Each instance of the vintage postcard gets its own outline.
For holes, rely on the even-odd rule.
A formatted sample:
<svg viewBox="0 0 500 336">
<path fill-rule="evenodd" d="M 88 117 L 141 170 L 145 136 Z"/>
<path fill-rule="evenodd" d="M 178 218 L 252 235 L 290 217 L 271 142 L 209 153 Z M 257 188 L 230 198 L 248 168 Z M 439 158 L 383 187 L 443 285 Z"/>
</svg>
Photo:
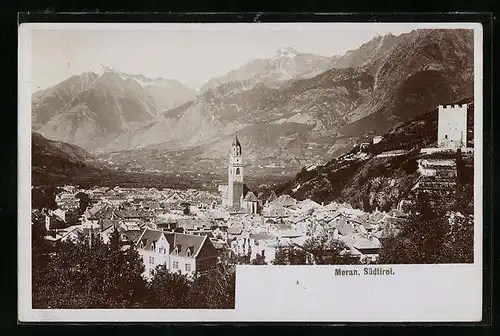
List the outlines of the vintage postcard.
<svg viewBox="0 0 500 336">
<path fill-rule="evenodd" d="M 432 322 L 480 321 L 482 317 L 482 26 L 478 23 L 166 23 L 160 24 L 76 23 L 24 23 L 19 27 L 19 176 L 32 177 L 19 180 L 19 321 L 237 321 Z"/>
</svg>

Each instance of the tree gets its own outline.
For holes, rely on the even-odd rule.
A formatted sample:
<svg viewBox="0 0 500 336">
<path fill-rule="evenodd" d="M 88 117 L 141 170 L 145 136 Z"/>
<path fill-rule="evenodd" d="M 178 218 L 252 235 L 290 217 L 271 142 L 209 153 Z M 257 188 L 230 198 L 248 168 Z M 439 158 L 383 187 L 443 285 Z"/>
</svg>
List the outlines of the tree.
<svg viewBox="0 0 500 336">
<path fill-rule="evenodd" d="M 230 259 L 223 257 L 214 269 L 208 271 L 201 274 L 195 274 L 193 282 L 189 296 L 190 300 L 189 307 L 192 309 L 234 309 L 235 305 L 235 276 L 236 270 Z"/>
<path fill-rule="evenodd" d="M 474 219 L 472 215 L 455 215 L 448 219 L 450 220 L 450 226 L 448 230 L 443 250 L 440 256 L 441 263 L 449 263 L 453 262 L 460 263 L 474 263 Z"/>
<path fill-rule="evenodd" d="M 428 195 L 424 194 L 418 197 L 415 206 L 408 221 L 402 228 L 398 235 L 390 237 L 384 243 L 379 255 L 378 264 L 424 264 L 447 263 L 460 263 L 473 262 L 473 216 L 451 216 L 443 211 L 431 206 Z"/>
<path fill-rule="evenodd" d="M 310 257 L 311 263 L 320 265 L 323 264 L 334 265 L 351 264 L 358 263 L 356 258 L 350 257 L 348 246 L 343 242 L 339 240 L 330 238 L 326 235 L 321 235 L 323 236 L 309 238 L 304 244 L 302 248 L 307 252 Z"/>
<path fill-rule="evenodd" d="M 40 209 L 44 208 L 53 210 L 57 209 L 57 205 L 55 201 L 56 191 L 57 193 L 57 187 L 50 185 L 42 185 L 40 186 L 35 186 L 32 190 L 32 207 L 35 209 Z"/>
<path fill-rule="evenodd" d="M 129 308 L 140 307 L 143 303 L 145 292 L 145 282 L 141 275 L 144 267 L 136 250 L 132 247 L 126 250 L 121 248 L 120 244 L 116 244 L 116 238 L 113 238 L 111 244 L 105 244 L 95 235 L 93 238 L 83 237 L 76 243 L 66 242 L 57 244 L 52 253 L 45 258 L 33 258 L 37 261 L 33 265 L 33 306 L 39 308 Z"/>
<path fill-rule="evenodd" d="M 118 230 L 116 229 L 111 233 L 109 244 L 105 245 L 107 249 L 104 251 L 106 260 L 107 261 L 104 268 L 105 272 L 105 281 L 103 289 L 107 296 L 112 297 L 125 307 L 129 307 L 133 306 L 135 302 L 140 301 L 145 294 L 146 284 L 142 276 L 144 270 L 144 266 L 138 252 L 133 245 L 124 247 L 121 243 Z"/>
<path fill-rule="evenodd" d="M 82 215 L 90 204 L 91 200 L 88 194 L 83 192 L 78 192 L 75 196 L 75 198 L 79 199 L 79 206 L 77 211 L 78 215 Z"/>
<path fill-rule="evenodd" d="M 331 265 L 350 264 L 354 264 L 359 263 L 358 259 L 350 255 L 348 247 L 341 241 L 332 238 L 325 234 L 317 237 L 311 237 L 306 240 L 302 246 L 296 244 L 285 246 L 279 246 L 276 251 L 275 259 L 273 263 L 276 265 L 294 265 L 317 264 L 327 264 Z"/>
<path fill-rule="evenodd" d="M 296 246 L 287 246 L 281 245 L 276 248 L 275 258 L 273 262 L 274 265 L 305 265 L 307 262 L 307 255 L 304 249 L 300 248 Z"/>
<path fill-rule="evenodd" d="M 258 254 L 255 256 L 257 257 L 252 260 L 251 259 L 251 264 L 254 265 L 267 265 L 266 261 L 264 256 L 260 254 Z"/>
<path fill-rule="evenodd" d="M 170 309 L 174 308 L 179 309 L 189 307 L 190 299 L 189 295 L 192 284 L 185 275 L 180 274 L 180 272 L 171 272 L 164 266 L 158 266 L 154 275 L 151 281 L 148 285 L 147 303 L 146 304 L 148 308 L 157 308 Z"/>
</svg>

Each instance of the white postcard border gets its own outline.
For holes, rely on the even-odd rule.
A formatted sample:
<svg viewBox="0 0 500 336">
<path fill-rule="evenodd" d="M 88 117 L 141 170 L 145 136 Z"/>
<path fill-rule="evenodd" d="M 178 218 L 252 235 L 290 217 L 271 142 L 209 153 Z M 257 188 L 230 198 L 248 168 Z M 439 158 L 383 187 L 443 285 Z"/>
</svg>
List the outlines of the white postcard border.
<svg viewBox="0 0 500 336">
<path fill-rule="evenodd" d="M 21 322 L 120 322 L 126 321 L 143 322 L 260 321 L 349 322 L 439 322 L 480 321 L 482 316 L 483 182 L 483 154 L 482 150 L 483 102 L 482 26 L 478 23 L 336 23 L 222 24 L 184 24 L 52 23 L 24 23 L 19 26 L 19 56 L 18 169 L 18 317 Z M 31 178 L 31 120 L 31 92 L 30 88 L 31 46 L 30 32 L 34 29 L 112 29 L 116 30 L 147 29 L 264 29 L 268 28 L 319 29 L 333 25 L 366 25 L 381 24 L 406 24 L 421 28 L 462 28 L 474 30 L 474 99 L 475 106 L 474 141 L 475 150 L 474 161 L 474 218 L 474 264 L 438 265 L 394 265 L 395 276 L 380 277 L 339 278 L 333 275 L 334 266 L 238 266 L 236 276 L 236 308 L 232 310 L 84 310 L 32 309 L 31 284 Z M 344 268 L 362 270 L 364 266 L 344 266 Z"/>
</svg>

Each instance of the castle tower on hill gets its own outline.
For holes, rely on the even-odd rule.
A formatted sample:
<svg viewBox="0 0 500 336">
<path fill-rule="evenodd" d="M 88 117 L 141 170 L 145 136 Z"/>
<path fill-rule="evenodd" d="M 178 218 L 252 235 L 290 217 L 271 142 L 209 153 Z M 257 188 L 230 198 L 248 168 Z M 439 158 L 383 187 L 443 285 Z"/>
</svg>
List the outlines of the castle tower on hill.
<svg viewBox="0 0 500 336">
<path fill-rule="evenodd" d="M 244 191 L 243 172 L 242 149 L 239 140 L 236 134 L 231 147 L 228 169 L 228 206 L 231 207 L 240 208 L 241 206 Z"/>
<path fill-rule="evenodd" d="M 438 105 L 438 134 L 437 147 L 442 148 L 459 148 L 467 146 L 467 104 L 460 105 Z"/>
</svg>

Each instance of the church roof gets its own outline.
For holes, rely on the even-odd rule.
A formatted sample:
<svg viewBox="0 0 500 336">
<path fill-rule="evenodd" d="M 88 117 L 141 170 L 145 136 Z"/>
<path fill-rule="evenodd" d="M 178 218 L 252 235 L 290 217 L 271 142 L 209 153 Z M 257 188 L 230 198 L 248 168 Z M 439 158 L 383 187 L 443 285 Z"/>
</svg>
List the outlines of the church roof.
<svg viewBox="0 0 500 336">
<path fill-rule="evenodd" d="M 252 191 L 245 182 L 243 185 L 243 197 L 247 197 L 246 196 L 249 192 L 253 192 Z"/>
</svg>

